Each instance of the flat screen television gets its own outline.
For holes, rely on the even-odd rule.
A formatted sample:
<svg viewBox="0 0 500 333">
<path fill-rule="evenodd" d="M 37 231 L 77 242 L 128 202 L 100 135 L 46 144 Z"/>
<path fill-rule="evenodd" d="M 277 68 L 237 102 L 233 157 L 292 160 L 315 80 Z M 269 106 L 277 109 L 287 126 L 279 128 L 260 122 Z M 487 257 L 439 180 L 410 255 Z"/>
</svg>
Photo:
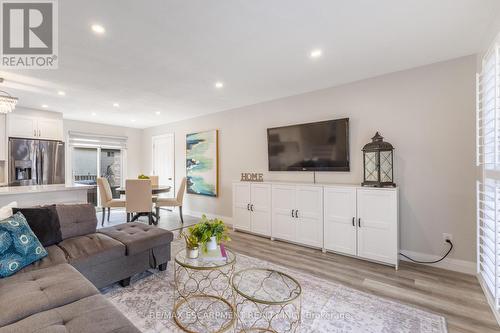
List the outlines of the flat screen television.
<svg viewBox="0 0 500 333">
<path fill-rule="evenodd" d="M 267 129 L 268 139 L 268 155 L 269 171 L 350 171 L 349 154 L 349 118 L 340 119 L 272 128 Z"/>
</svg>

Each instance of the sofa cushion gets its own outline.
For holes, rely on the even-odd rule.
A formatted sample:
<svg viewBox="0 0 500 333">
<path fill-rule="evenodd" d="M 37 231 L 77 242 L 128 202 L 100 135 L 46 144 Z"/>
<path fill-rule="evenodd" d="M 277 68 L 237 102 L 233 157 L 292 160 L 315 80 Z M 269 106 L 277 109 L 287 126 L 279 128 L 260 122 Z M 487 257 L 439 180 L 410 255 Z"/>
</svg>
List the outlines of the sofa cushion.
<svg viewBox="0 0 500 333">
<path fill-rule="evenodd" d="M 53 245 L 45 248 L 48 253 L 48 255 L 40 260 L 37 261 L 32 264 L 25 267 L 17 273 L 27 272 L 46 268 L 60 264 L 64 263 L 68 263 L 64 251 L 56 245 Z"/>
<path fill-rule="evenodd" d="M 54 309 L 35 314 L 29 317 L 5 327 L 0 328 L 0 333 L 79 333 L 88 332 L 111 333 L 139 333 L 140 331 L 117 309 L 102 295 L 94 295 Z"/>
<path fill-rule="evenodd" d="M 59 243 L 58 245 L 65 253 L 69 263 L 75 266 L 86 265 L 94 265 L 113 260 L 113 259 L 125 256 L 125 245 L 118 241 L 101 233 L 94 233 L 83 236 L 80 236 L 66 239 Z"/>
<path fill-rule="evenodd" d="M 59 243 L 62 239 L 59 220 L 55 205 L 31 208 L 13 208 L 13 213 L 22 212 L 31 228 L 41 243 L 45 247 Z"/>
<path fill-rule="evenodd" d="M 46 256 L 47 252 L 30 228 L 25 218 L 20 212 L 6 219 L 0 221 L 0 277 L 6 277 L 15 273 L 24 267 Z"/>
<path fill-rule="evenodd" d="M 156 247 L 170 243 L 173 239 L 173 233 L 164 229 L 159 228 L 135 222 L 127 223 L 105 228 L 99 229 L 98 233 L 102 233 L 117 240 L 126 245 L 127 255 L 133 255 Z"/>
<path fill-rule="evenodd" d="M 4 279 L 0 279 L 0 293 L 1 297 L 0 308 L 0 327 L 20 320 L 39 312 L 44 311 L 70 303 L 74 302 L 82 298 L 98 294 L 98 290 L 74 268 L 68 264 L 61 264 L 55 266 L 30 272 L 20 273 Z"/>
<path fill-rule="evenodd" d="M 94 206 L 91 204 L 70 204 L 66 205 L 56 205 L 56 211 L 57 211 L 61 228 L 62 239 L 65 239 L 77 236 L 81 236 L 96 232 L 97 222 L 96 212 Z"/>
</svg>

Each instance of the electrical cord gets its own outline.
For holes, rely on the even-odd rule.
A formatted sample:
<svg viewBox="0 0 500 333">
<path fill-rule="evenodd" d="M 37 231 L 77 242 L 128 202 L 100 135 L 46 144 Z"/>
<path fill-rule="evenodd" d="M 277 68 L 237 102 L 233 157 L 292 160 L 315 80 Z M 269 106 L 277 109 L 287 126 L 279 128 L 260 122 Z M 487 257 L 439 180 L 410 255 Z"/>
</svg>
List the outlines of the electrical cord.
<svg viewBox="0 0 500 333">
<path fill-rule="evenodd" d="M 447 257 L 452 250 L 454 246 L 450 239 L 446 239 L 446 242 L 450 244 L 450 248 L 449 249 L 443 257 L 437 260 L 433 261 L 418 261 L 413 259 L 406 255 L 402 253 L 398 253 L 402 256 L 408 259 L 413 262 L 417 263 L 426 264 L 432 264 L 437 263 L 441 261 Z"/>
</svg>

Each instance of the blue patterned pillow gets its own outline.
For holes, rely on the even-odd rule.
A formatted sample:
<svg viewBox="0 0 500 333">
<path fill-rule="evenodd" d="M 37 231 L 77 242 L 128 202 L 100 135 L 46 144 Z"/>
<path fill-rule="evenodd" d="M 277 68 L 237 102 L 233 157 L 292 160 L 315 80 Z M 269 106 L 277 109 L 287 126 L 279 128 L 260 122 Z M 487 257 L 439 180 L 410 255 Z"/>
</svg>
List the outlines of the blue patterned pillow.
<svg viewBox="0 0 500 333">
<path fill-rule="evenodd" d="M 30 228 L 24 216 L 20 212 L 8 218 L 0 221 L 0 277 L 6 277 L 15 273 L 24 267 L 32 263 L 41 259 L 47 255 L 47 252 L 33 232 Z"/>
</svg>

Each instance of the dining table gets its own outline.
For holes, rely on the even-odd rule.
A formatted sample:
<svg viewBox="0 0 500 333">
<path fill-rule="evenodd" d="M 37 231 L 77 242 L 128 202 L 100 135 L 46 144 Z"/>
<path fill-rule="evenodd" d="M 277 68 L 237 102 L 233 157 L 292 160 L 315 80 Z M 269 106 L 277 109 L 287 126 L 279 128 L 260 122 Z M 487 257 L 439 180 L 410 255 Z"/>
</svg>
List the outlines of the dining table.
<svg viewBox="0 0 500 333">
<path fill-rule="evenodd" d="M 152 185 L 152 196 L 164 193 L 168 193 L 171 189 L 171 186 L 165 185 Z M 132 216 L 131 222 L 136 221 L 139 217 L 144 216 L 148 216 L 149 212 L 140 212 L 133 215 Z M 159 215 L 156 214 L 152 208 L 151 212 L 153 217 L 153 221 L 155 225 L 157 224 L 159 219 Z M 117 192 L 121 195 L 126 195 L 126 189 L 125 187 L 121 187 L 116 189 Z"/>
</svg>

